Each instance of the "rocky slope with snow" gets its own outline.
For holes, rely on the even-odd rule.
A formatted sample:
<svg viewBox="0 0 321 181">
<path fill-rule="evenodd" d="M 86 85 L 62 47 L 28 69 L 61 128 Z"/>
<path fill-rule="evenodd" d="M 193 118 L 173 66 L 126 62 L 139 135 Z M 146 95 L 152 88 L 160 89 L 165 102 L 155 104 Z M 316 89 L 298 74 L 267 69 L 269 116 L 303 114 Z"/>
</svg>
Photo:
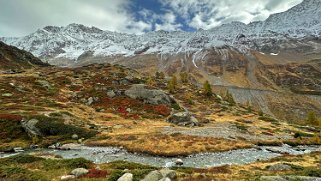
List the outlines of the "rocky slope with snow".
<svg viewBox="0 0 321 181">
<path fill-rule="evenodd" d="M 195 32 L 169 32 L 163 31 L 151 32 L 141 35 L 126 34 L 100 30 L 94 27 L 88 27 L 77 24 L 71 24 L 65 27 L 47 26 L 27 36 L 19 38 L 0 38 L 5 42 L 31 52 L 42 59 L 49 60 L 60 58 L 64 58 L 76 60 L 81 55 L 90 53 L 94 56 L 113 56 L 117 55 L 130 56 L 134 56 L 137 54 L 174 54 L 184 52 L 194 52 L 215 47 L 221 47 L 225 45 L 231 46 L 242 52 L 246 52 L 250 49 L 260 49 L 266 44 L 270 44 L 275 41 L 287 41 L 294 39 L 300 39 L 308 37 L 319 37 L 321 34 L 321 2 L 318 0 L 305 0 L 301 3 L 285 12 L 272 15 L 265 21 L 253 22 L 247 25 L 240 22 L 234 22 L 217 27 L 210 30 L 202 30 Z M 267 52 L 271 54 L 277 52 Z"/>
</svg>

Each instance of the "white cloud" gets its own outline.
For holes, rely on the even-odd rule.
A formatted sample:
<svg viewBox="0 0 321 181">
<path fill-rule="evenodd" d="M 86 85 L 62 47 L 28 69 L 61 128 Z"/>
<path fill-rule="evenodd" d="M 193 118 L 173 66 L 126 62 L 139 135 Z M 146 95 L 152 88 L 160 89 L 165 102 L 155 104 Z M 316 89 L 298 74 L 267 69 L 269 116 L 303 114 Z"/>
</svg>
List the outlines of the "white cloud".
<svg viewBox="0 0 321 181">
<path fill-rule="evenodd" d="M 71 23 L 77 23 L 89 26 L 95 26 L 104 30 L 114 31 L 139 34 L 144 32 L 154 30 L 163 30 L 172 31 L 179 30 L 187 26 L 197 29 L 201 28 L 205 29 L 209 29 L 224 23 L 228 23 L 232 21 L 240 21 L 246 23 L 253 21 L 262 20 L 266 19 L 270 14 L 284 11 L 293 6 L 303 1 L 301 0 L 244 0 L 240 1 L 232 0 L 158 0 L 163 6 L 159 7 L 164 14 L 159 14 L 147 9 L 142 9 L 137 12 L 130 12 L 132 5 L 138 2 L 130 0 L 33 0 L 0 0 L 0 36 L 23 36 L 47 25 L 65 26 Z"/>
<path fill-rule="evenodd" d="M 133 33 L 142 33 L 140 32 L 151 30 L 151 26 L 145 22 L 135 20 L 128 10 L 129 5 L 133 2 L 129 0 L 89 0 L 44 0 L 0 0 L 0 27 L 6 27 L 6 30 L 0 30 L 0 36 L 23 36 L 47 25 L 65 26 L 71 23 L 77 23 L 89 26 L 94 26 L 106 30 Z"/>
<path fill-rule="evenodd" d="M 160 18 L 161 22 L 162 21 L 161 25 L 160 23 L 156 23 L 155 25 L 155 29 L 156 31 L 161 30 L 170 31 L 174 31 L 179 30 L 182 26 L 181 24 L 177 23 L 176 24 L 176 19 L 177 19 L 174 13 L 172 12 L 167 12 L 165 15 Z"/>
<path fill-rule="evenodd" d="M 226 0 L 176 0 L 161 0 L 161 2 L 164 6 L 168 6 L 173 12 L 181 17 L 185 19 L 185 23 L 194 28 L 199 29 L 197 28 L 209 29 L 224 23 L 228 23 L 232 21 L 240 21 L 247 24 L 253 21 L 264 20 L 270 15 L 274 13 L 281 12 L 286 10 L 303 1 L 301 0 L 248 0 L 246 1 Z"/>
</svg>

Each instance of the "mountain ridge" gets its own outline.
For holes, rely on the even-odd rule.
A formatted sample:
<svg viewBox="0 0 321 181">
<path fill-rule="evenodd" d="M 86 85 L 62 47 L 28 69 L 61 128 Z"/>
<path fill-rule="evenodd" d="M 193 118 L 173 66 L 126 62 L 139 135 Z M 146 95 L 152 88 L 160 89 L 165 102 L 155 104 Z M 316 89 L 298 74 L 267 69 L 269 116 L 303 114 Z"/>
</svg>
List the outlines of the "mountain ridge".
<svg viewBox="0 0 321 181">
<path fill-rule="evenodd" d="M 104 31 L 96 27 L 89 27 L 79 24 L 70 24 L 65 27 L 51 26 L 47 26 L 29 35 L 19 38 L 0 38 L 0 39 L 9 44 L 31 52 L 44 60 L 60 58 L 65 58 L 75 60 L 80 56 L 88 51 L 92 51 L 94 56 L 134 56 L 138 54 L 173 54 L 181 52 L 196 52 L 202 49 L 225 46 L 231 46 L 241 51 L 246 52 L 250 49 L 260 49 L 260 47 L 255 47 L 252 42 L 259 44 L 264 41 L 285 40 L 292 38 L 299 39 L 307 37 L 320 37 L 321 33 L 321 23 L 318 17 L 321 17 L 321 2 L 318 0 L 306 0 L 301 3 L 284 12 L 272 15 L 264 21 L 259 21 L 246 24 L 239 22 L 233 22 L 226 24 L 207 30 L 201 30 L 194 32 L 172 31 L 174 32 L 158 31 L 148 32 L 142 35 L 138 35 L 108 31 Z M 239 43 L 241 39 L 251 43 L 249 44 Z"/>
</svg>

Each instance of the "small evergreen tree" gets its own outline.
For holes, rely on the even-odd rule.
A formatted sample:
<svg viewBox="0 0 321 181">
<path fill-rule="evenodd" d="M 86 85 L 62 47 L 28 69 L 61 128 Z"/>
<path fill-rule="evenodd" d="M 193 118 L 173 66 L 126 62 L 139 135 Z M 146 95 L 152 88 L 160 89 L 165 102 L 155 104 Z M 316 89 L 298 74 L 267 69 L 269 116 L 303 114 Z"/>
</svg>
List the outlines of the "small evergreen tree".
<svg viewBox="0 0 321 181">
<path fill-rule="evenodd" d="M 177 79 L 175 75 L 174 74 L 168 83 L 168 89 L 170 93 L 174 93 L 176 89 L 177 83 Z"/>
<path fill-rule="evenodd" d="M 181 72 L 180 75 L 180 79 L 182 83 L 188 83 L 188 73 L 186 72 Z"/>
<path fill-rule="evenodd" d="M 211 86 L 208 81 L 205 81 L 204 86 L 203 84 L 204 93 L 206 96 L 210 96 L 209 97 L 213 95 L 212 89 Z"/>
</svg>

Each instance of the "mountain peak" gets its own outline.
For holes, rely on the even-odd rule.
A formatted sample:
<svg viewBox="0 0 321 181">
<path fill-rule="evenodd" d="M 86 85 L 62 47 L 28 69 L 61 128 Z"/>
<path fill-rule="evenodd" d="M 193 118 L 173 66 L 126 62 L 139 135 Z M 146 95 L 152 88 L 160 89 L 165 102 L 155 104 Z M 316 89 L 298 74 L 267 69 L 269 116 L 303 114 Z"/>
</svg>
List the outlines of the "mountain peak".
<svg viewBox="0 0 321 181">
<path fill-rule="evenodd" d="M 49 32 L 56 33 L 62 30 L 62 27 L 54 26 L 47 26 L 43 28 L 45 30 Z"/>
<path fill-rule="evenodd" d="M 63 29 L 67 31 L 72 31 L 76 33 L 78 32 L 82 32 L 81 31 L 83 32 L 90 33 L 100 33 L 104 32 L 100 29 L 93 26 L 91 27 L 86 26 L 81 24 L 73 23 L 68 25 Z"/>
</svg>

